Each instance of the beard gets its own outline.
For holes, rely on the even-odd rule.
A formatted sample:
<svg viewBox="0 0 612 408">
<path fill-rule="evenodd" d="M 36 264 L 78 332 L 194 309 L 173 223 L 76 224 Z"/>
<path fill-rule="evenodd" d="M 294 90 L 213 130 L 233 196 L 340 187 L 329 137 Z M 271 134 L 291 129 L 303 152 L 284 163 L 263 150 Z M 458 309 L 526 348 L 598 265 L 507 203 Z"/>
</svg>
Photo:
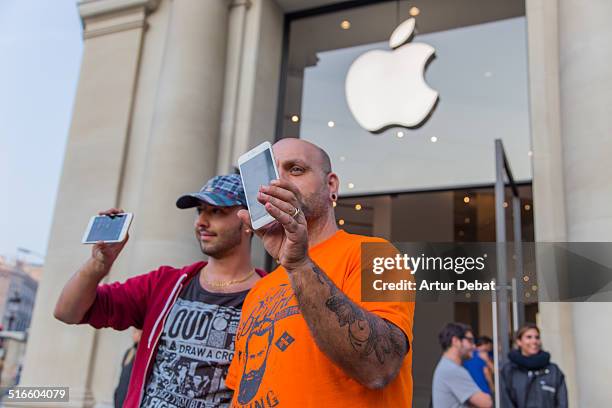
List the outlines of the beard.
<svg viewBox="0 0 612 408">
<path fill-rule="evenodd" d="M 325 188 L 323 188 L 311 194 L 302 196 L 301 204 L 302 206 L 302 210 L 307 221 L 308 222 L 312 222 L 317 220 L 325 216 L 325 214 L 329 211 L 328 192 Z"/>
<path fill-rule="evenodd" d="M 265 360 L 261 367 L 255 370 L 252 370 L 244 374 L 239 387 L 238 402 L 242 404 L 246 404 L 251 401 L 258 391 L 266 368 Z"/>
<path fill-rule="evenodd" d="M 466 361 L 471 359 L 473 355 L 474 351 L 472 351 L 464 354 L 460 357 L 462 361 Z"/>
<path fill-rule="evenodd" d="M 207 256 L 215 258 L 220 258 L 241 244 L 242 236 L 242 228 L 243 224 L 242 221 L 236 229 L 231 229 L 222 231 L 216 234 L 214 241 L 208 243 L 198 240 L 202 251 Z"/>
</svg>

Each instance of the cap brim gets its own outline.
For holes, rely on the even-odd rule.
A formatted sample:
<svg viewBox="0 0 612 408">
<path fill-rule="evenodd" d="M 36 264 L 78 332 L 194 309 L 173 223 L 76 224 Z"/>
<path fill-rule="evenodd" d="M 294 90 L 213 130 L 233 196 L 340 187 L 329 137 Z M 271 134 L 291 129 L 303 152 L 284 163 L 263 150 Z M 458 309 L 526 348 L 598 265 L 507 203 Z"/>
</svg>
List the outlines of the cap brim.
<svg viewBox="0 0 612 408">
<path fill-rule="evenodd" d="M 244 206 L 241 203 L 230 199 L 224 196 L 214 193 L 208 192 L 203 193 L 195 193 L 184 195 L 177 199 L 176 206 L 181 209 L 186 209 L 196 207 L 200 205 L 203 202 L 214 206 L 221 207 Z"/>
</svg>

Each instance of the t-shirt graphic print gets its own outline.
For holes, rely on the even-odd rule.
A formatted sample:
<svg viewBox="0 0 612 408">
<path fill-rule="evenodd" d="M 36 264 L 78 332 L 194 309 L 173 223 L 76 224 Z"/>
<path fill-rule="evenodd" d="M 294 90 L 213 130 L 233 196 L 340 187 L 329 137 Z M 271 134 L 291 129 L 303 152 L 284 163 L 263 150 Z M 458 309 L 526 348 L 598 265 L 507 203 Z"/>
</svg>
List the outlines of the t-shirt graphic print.
<svg viewBox="0 0 612 408">
<path fill-rule="evenodd" d="M 201 288 L 197 274 L 181 294 L 172 308 L 165 322 L 153 368 L 141 406 L 143 408 L 195 408 L 228 407 L 232 397 L 232 391 L 224 384 L 228 368 L 234 354 L 234 340 L 240 317 L 242 304 L 248 291 L 226 294 L 209 292 Z"/>
<path fill-rule="evenodd" d="M 280 267 L 255 284 L 244 301 L 241 320 L 236 336 L 236 353 L 226 379 L 227 386 L 235 390 L 231 408 L 312 408 L 344 406 L 354 408 L 395 408 L 412 407 L 412 346 L 404 359 L 398 374 L 384 389 L 369 389 L 359 383 L 321 351 L 300 309 L 286 270 Z M 362 244 L 372 242 L 382 243 L 394 254 L 397 249 L 382 239 L 359 236 L 339 231 L 327 240 L 309 249 L 309 256 L 327 275 L 341 291 L 363 308 L 397 326 L 412 345 L 412 328 L 414 304 L 410 302 L 361 302 Z M 347 337 L 349 331 L 339 324 L 340 333 Z"/>
</svg>

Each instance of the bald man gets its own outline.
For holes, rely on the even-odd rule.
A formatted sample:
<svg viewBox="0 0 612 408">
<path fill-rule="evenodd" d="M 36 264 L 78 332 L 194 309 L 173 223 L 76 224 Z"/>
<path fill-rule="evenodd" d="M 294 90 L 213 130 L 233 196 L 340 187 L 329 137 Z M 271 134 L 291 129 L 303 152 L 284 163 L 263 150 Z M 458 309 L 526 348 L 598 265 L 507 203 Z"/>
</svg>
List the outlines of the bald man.
<svg viewBox="0 0 612 408">
<path fill-rule="evenodd" d="M 329 156 L 318 146 L 299 139 L 283 139 L 272 146 L 281 179 L 260 188 L 258 199 L 275 219 L 275 223 L 257 232 L 268 252 L 281 266 L 255 285 L 245 300 L 243 312 L 236 336 L 236 353 L 226 380 L 227 385 L 235 390 L 232 407 L 280 407 L 335 406 L 339 404 L 360 407 L 408 407 L 412 406 L 411 347 L 414 304 L 406 302 L 361 302 L 361 244 L 371 242 L 386 242 L 381 239 L 349 234 L 337 229 L 333 204 L 338 198 L 339 178 L 331 169 Z M 248 212 L 242 210 L 238 215 L 249 225 Z"/>
</svg>

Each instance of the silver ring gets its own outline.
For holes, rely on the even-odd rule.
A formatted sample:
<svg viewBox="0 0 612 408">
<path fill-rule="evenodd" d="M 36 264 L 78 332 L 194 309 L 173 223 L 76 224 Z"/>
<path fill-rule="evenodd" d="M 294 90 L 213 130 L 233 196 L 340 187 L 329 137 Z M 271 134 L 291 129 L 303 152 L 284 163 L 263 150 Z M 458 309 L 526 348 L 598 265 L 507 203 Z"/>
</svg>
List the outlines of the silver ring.
<svg viewBox="0 0 612 408">
<path fill-rule="evenodd" d="M 301 210 L 300 208 L 296 207 L 294 209 L 294 214 L 293 212 L 292 216 L 294 219 L 300 214 Z"/>
</svg>

